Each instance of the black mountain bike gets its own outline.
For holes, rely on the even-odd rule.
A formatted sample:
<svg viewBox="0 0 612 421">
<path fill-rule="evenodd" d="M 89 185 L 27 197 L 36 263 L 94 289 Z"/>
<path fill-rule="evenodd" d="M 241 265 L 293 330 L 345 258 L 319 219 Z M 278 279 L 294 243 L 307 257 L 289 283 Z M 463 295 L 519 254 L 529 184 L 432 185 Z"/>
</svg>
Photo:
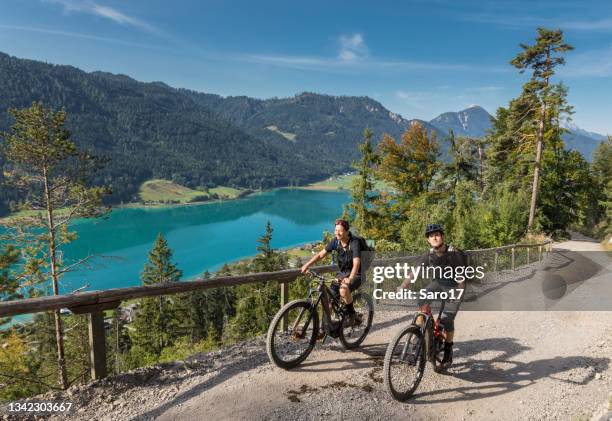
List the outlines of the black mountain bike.
<svg viewBox="0 0 612 421">
<path fill-rule="evenodd" d="M 384 384 L 389 394 L 396 400 L 404 401 L 411 397 L 421 381 L 426 365 L 426 359 L 432 363 L 435 372 L 441 372 L 445 369 L 443 362 L 445 330 L 440 318 L 444 309 L 444 301 L 442 301 L 437 318 L 434 318 L 431 309 L 424 311 L 418 311 L 411 325 L 399 331 L 388 345 L 384 360 L 383 370 Z M 424 322 L 422 326 L 416 325 L 417 317 L 424 317 Z"/>
<path fill-rule="evenodd" d="M 310 286 L 308 298 L 295 300 L 283 306 L 275 316 L 270 325 L 267 336 L 267 351 L 270 361 L 279 367 L 285 369 L 290 369 L 295 367 L 305 360 L 313 349 L 318 338 L 325 341 L 327 337 L 338 338 L 346 349 L 354 349 L 362 343 L 370 330 L 373 318 L 373 306 L 371 297 L 365 293 L 359 292 L 353 293 L 353 304 L 357 314 L 355 323 L 351 325 L 348 321 L 348 314 L 345 305 L 340 298 L 328 286 L 340 282 L 333 278 L 326 278 L 317 274 L 312 270 L 308 272 L 315 278 Z M 320 314 L 322 318 L 322 328 L 320 331 Z"/>
</svg>

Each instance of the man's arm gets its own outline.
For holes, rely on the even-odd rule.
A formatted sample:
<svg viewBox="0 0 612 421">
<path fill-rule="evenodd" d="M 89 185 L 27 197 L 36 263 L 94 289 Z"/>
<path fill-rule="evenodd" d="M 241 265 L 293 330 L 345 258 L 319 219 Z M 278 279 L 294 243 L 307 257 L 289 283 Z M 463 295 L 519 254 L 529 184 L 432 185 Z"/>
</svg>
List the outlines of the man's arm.
<svg viewBox="0 0 612 421">
<path fill-rule="evenodd" d="M 325 248 L 313 256 L 310 260 L 301 267 L 301 273 L 307 273 L 310 266 L 311 266 L 316 262 L 324 258 L 327 254 L 328 253 L 326 249 Z"/>
<path fill-rule="evenodd" d="M 353 264 L 351 272 L 348 278 L 345 278 L 344 281 L 351 282 L 352 282 L 359 272 L 360 268 L 360 264 L 361 260 L 360 257 L 354 257 L 352 260 Z"/>
</svg>

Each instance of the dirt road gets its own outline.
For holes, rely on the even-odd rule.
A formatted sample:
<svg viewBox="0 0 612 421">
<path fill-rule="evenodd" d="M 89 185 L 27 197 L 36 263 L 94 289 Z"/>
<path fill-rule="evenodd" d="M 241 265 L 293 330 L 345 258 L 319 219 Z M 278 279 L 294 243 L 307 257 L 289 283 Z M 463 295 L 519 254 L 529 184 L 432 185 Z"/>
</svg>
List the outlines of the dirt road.
<svg viewBox="0 0 612 421">
<path fill-rule="evenodd" d="M 269 364 L 262 341 L 246 343 L 210 354 L 197 356 L 190 362 L 165 368 L 147 369 L 73 390 L 71 398 L 78 403 L 74 418 L 114 420 L 131 419 L 190 420 L 279 419 L 339 419 L 496 420 L 588 420 L 607 398 L 612 388 L 612 311 L 553 311 L 555 307 L 585 306 L 584 300 L 588 290 L 596 291 L 604 304 L 612 299 L 612 260 L 601 251 L 599 244 L 584 238 L 554 245 L 559 250 L 575 252 L 572 262 L 577 273 L 598 269 L 579 285 L 569 285 L 563 300 L 546 304 L 550 311 L 461 311 L 456 319 L 455 364 L 447 375 L 435 374 L 429 365 L 414 398 L 407 403 L 392 401 L 384 390 L 382 382 L 382 359 L 388 342 L 396 330 L 408 322 L 408 316 L 399 311 L 376 312 L 374 328 L 359 351 L 346 351 L 337 343 L 318 346 L 302 366 L 292 372 L 279 369 Z"/>
</svg>

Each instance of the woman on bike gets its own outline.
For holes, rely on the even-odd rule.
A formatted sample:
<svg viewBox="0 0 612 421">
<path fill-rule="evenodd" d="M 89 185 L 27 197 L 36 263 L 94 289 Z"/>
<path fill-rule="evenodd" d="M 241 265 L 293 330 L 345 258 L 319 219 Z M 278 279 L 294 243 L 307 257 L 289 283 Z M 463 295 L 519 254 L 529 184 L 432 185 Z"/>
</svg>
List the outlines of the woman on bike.
<svg viewBox="0 0 612 421">
<path fill-rule="evenodd" d="M 361 261 L 361 247 L 359 239 L 351 234 L 349 228 L 349 224 L 347 220 L 338 219 L 335 223 L 335 238 L 322 250 L 301 267 L 301 272 L 306 274 L 311 266 L 318 261 L 322 259 L 329 253 L 333 251 L 337 251 L 338 263 L 339 270 L 337 276 L 340 285 L 331 285 L 334 292 L 339 293 L 346 306 L 349 316 L 346 322 L 348 326 L 352 326 L 359 322 L 353 304 L 352 292 L 359 288 L 362 282 L 362 278 L 360 269 Z"/>
</svg>

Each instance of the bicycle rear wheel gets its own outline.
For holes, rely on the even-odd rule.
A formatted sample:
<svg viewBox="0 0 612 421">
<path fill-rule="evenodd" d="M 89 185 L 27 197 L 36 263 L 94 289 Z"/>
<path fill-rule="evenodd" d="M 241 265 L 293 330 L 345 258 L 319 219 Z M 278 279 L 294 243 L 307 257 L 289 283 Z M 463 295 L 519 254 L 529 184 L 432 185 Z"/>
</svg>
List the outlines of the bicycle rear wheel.
<svg viewBox="0 0 612 421">
<path fill-rule="evenodd" d="M 390 395 L 395 399 L 401 401 L 407 400 L 414 392 L 418 386 L 422 378 L 425 368 L 427 358 L 426 353 L 425 341 L 423 340 L 420 328 L 414 325 L 410 325 L 397 333 L 389 344 L 384 358 L 383 373 L 385 387 Z"/>
<path fill-rule="evenodd" d="M 315 346 L 316 338 L 319 328 L 318 315 L 310 301 L 306 300 L 295 300 L 283 306 L 275 316 L 271 323 L 268 331 L 266 348 L 270 361 L 279 367 L 285 369 L 289 369 L 295 367 L 305 360 Z M 283 330 L 282 322 L 285 318 L 287 322 L 286 326 Z"/>
<path fill-rule="evenodd" d="M 353 303 L 356 313 L 360 319 L 360 323 L 355 324 L 354 326 L 346 327 L 341 330 L 339 338 L 341 342 L 346 349 L 353 349 L 358 347 L 365 339 L 372 325 L 374 311 L 371 296 L 360 292 L 353 295 Z"/>
</svg>

